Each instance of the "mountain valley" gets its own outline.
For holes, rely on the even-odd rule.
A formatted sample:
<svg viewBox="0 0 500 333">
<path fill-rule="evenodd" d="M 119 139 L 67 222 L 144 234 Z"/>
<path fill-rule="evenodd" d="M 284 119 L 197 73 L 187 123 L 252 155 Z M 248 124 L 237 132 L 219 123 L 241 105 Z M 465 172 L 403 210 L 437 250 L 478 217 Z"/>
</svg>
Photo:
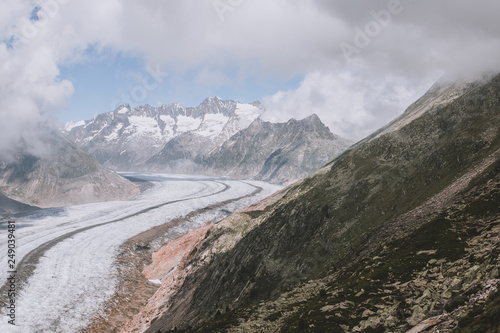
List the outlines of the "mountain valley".
<svg viewBox="0 0 500 333">
<path fill-rule="evenodd" d="M 182 1 L 8 0 L 0 4 L 0 281 L 0 333 L 500 333 L 500 19 L 500 1 L 316 0 L 245 1 L 241 0 Z"/>
<path fill-rule="evenodd" d="M 66 294 L 56 321 L 44 320 L 42 308 L 32 307 L 33 321 L 24 308 L 21 314 L 27 328 L 43 325 L 45 331 L 60 328 L 90 332 L 328 332 L 497 332 L 499 327 L 500 239 L 500 76 L 485 76 L 480 79 L 459 81 L 439 81 L 397 119 L 345 150 L 350 143 L 331 133 L 316 115 L 279 124 L 260 120 L 257 105 L 245 106 L 217 99 L 207 99 L 205 105 L 227 105 L 246 110 L 244 125 L 232 114 L 213 131 L 203 125 L 204 119 L 225 117 L 224 112 L 184 111 L 186 118 L 199 113 L 199 125 L 173 136 L 163 147 L 160 139 L 154 149 L 131 157 L 136 165 L 173 168 L 177 162 L 186 171 L 253 179 L 247 181 L 201 176 L 173 176 L 159 172 L 118 174 L 102 167 L 95 159 L 55 132 L 47 137 L 52 148 L 51 159 L 20 154 L 19 161 L 2 164 L 2 188 L 9 197 L 41 207 L 121 199 L 107 203 L 44 209 L 26 205 L 2 196 L 3 214 L 20 214 L 21 236 L 29 245 L 19 267 L 24 293 L 20 304 L 35 304 L 29 300 L 45 289 L 47 272 L 56 270 L 62 254 L 76 251 L 72 256 L 90 256 L 105 243 L 97 271 L 89 281 L 86 270 L 60 272 L 67 282 L 62 288 Z M 102 123 L 87 147 L 100 147 L 92 153 L 110 157 L 103 163 L 127 163 L 117 155 L 104 155 L 110 141 L 132 148 L 136 136 L 149 140 L 158 140 L 149 130 L 162 127 L 145 125 L 140 136 L 135 125 L 122 126 L 133 117 L 162 120 L 154 109 L 151 117 L 128 114 L 147 111 L 147 107 L 100 115 L 93 121 Z M 106 296 L 91 292 L 93 302 L 79 305 L 74 297 L 84 297 L 74 288 L 93 289 L 105 284 Z M 68 136 L 97 125 L 91 121 L 86 125 L 66 126 Z M 282 189 L 269 181 L 281 184 L 304 177 Z M 125 130 L 120 134 L 109 131 L 109 125 Z M 104 308 L 106 315 L 95 317 L 96 308 Z M 47 302 L 60 293 L 56 290 L 48 295 Z M 178 114 L 176 122 L 187 120 Z M 211 135 L 198 135 L 202 129 Z"/>
</svg>

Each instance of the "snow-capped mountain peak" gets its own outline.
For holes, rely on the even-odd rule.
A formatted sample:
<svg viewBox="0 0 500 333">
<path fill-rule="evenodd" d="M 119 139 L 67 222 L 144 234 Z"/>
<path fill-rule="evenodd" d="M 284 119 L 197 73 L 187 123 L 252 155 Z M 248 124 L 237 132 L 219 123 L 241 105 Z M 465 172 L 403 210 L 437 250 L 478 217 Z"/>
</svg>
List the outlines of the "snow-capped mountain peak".
<svg viewBox="0 0 500 333">
<path fill-rule="evenodd" d="M 130 109 L 129 105 L 126 105 L 122 106 L 116 109 L 118 110 L 117 112 L 118 114 L 122 114 L 126 113 L 130 111 Z"/>
<path fill-rule="evenodd" d="M 113 111 L 99 115 L 93 119 L 76 123 L 70 121 L 64 125 L 64 129 L 69 138 L 95 155 L 101 163 L 111 168 L 126 169 L 139 165 L 158 152 L 172 139 L 180 135 L 192 134 L 203 139 L 210 146 L 217 147 L 237 132 L 249 126 L 263 111 L 263 107 L 258 103 L 247 104 L 229 100 L 224 100 L 218 97 L 208 97 L 198 107 L 185 107 L 178 103 L 167 104 L 157 107 L 146 105 L 131 108 L 128 104 L 120 105 Z"/>
<path fill-rule="evenodd" d="M 84 122 L 84 126 L 73 124 L 67 124 L 67 136 L 93 155 L 103 164 L 112 169 L 124 171 L 151 171 L 181 173 L 197 173 L 238 177 L 249 177 L 282 183 L 303 177 L 329 161 L 349 146 L 350 142 L 332 134 L 316 115 L 300 120 L 291 120 L 286 123 L 272 123 L 261 120 L 261 115 L 265 110 L 260 102 L 245 103 L 213 97 L 204 99 L 198 107 L 185 107 L 179 104 L 167 104 L 157 107 L 145 105 L 132 108 L 128 105 L 121 105 L 114 111 L 98 115 L 95 119 Z"/>
</svg>

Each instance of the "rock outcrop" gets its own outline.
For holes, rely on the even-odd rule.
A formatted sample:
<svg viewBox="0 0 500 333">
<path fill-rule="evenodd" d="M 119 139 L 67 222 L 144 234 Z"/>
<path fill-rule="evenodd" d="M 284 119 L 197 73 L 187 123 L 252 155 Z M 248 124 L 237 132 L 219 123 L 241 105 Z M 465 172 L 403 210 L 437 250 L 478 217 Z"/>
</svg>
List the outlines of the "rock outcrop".
<svg viewBox="0 0 500 333">
<path fill-rule="evenodd" d="M 194 161 L 204 166 L 204 170 L 211 174 L 222 174 L 238 178 L 252 178 L 281 184 L 301 179 L 312 173 L 348 148 L 351 142 L 333 134 L 321 121 L 317 115 L 312 115 L 302 120 L 292 119 L 285 123 L 274 124 L 257 119 L 247 128 L 237 133 L 208 155 L 199 157 Z"/>
</svg>

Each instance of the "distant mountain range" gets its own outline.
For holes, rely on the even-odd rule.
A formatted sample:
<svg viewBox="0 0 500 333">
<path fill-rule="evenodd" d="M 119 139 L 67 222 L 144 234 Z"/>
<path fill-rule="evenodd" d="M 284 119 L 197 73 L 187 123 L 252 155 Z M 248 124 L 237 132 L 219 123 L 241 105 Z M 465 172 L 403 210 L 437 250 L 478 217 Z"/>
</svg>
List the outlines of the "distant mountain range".
<svg viewBox="0 0 500 333">
<path fill-rule="evenodd" d="M 187 108 L 179 104 L 172 104 L 154 107 L 148 105 L 132 108 L 128 105 L 123 105 L 111 112 L 98 115 L 92 120 L 67 123 L 64 127 L 67 137 L 94 156 L 103 165 L 112 169 L 123 171 L 149 171 L 204 174 L 233 177 L 259 179 L 277 183 L 283 183 L 304 177 L 332 159 L 350 146 L 351 142 L 333 134 L 321 122 L 316 115 L 302 120 L 291 120 L 287 123 L 277 124 L 262 121 L 259 117 L 264 111 L 264 107 L 258 102 L 247 104 L 215 97 L 205 99 L 199 106 Z"/>
<path fill-rule="evenodd" d="M 102 164 L 110 168 L 120 170 L 136 170 L 143 167 L 147 160 L 162 150 L 167 143 L 174 138 L 184 135 L 191 135 L 196 137 L 210 148 L 214 148 L 225 141 L 238 131 L 246 127 L 261 114 L 262 110 L 260 103 L 242 104 L 232 101 L 225 101 L 218 98 L 208 98 L 196 108 L 190 107 L 186 108 L 179 104 L 171 104 L 158 107 L 152 107 L 148 105 L 132 108 L 128 105 L 124 105 L 111 112 L 100 114 L 91 120 L 74 123 L 67 123 L 64 127 L 67 137 L 96 157 Z"/>
<path fill-rule="evenodd" d="M 205 99 L 199 106 L 186 108 L 179 104 L 170 104 L 155 108 L 147 105 L 133 108 L 125 104 L 111 112 L 100 114 L 90 121 L 71 122 L 64 125 L 63 136 L 54 130 L 47 130 L 43 140 L 50 149 L 49 153 L 36 156 L 19 151 L 14 161 L 0 161 L 0 192 L 3 196 L 0 201 L 0 210 L 5 213 L 13 213 L 32 209 L 20 203 L 41 207 L 59 206 L 100 201 L 129 199 L 140 192 L 136 186 L 110 169 L 121 171 L 149 171 L 202 174 L 243 178 L 252 178 L 278 183 L 286 183 L 306 176 L 345 150 L 351 143 L 347 140 L 332 134 L 315 115 L 302 120 L 292 120 L 282 124 L 269 123 L 259 119 L 265 108 L 258 102 L 246 104 L 214 97 Z"/>
</svg>

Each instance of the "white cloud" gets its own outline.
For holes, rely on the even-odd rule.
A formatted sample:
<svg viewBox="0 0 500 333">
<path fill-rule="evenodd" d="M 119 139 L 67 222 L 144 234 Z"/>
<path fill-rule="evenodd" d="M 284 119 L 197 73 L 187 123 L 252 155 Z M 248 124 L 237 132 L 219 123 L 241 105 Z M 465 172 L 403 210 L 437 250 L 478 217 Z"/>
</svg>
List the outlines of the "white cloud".
<svg viewBox="0 0 500 333">
<path fill-rule="evenodd" d="M 390 24 L 385 25 L 354 58 L 352 63 L 347 63 L 339 44 L 343 42 L 351 43 L 356 34 L 356 27 L 362 29 L 374 19 L 372 12 L 388 9 L 389 0 L 363 0 L 354 2 L 326 0 L 222 1 L 233 6 L 232 10 L 225 12 L 222 20 L 211 0 L 156 1 L 82 0 L 4 0 L 0 12 L 0 41 L 0 140 L 0 154 L 4 155 L 22 140 L 36 132 L 30 130 L 47 121 L 52 111 L 59 109 L 73 89 L 71 83 L 59 79 L 59 65 L 89 60 L 84 51 L 90 46 L 105 53 L 122 52 L 143 57 L 151 67 L 160 66 L 174 75 L 197 69 L 192 80 L 199 85 L 231 85 L 233 81 L 249 75 L 263 79 L 278 77 L 282 79 L 304 76 L 304 80 L 296 90 L 279 92 L 264 99 L 274 115 L 304 117 L 315 111 L 336 133 L 359 139 L 397 115 L 443 70 L 451 74 L 472 74 L 486 70 L 500 69 L 499 2 L 492 0 L 468 1 L 464 0 L 422 1 L 400 0 L 403 11 L 392 16 Z M 29 22 L 33 7 L 41 6 L 40 14 L 44 19 L 39 22 Z M 14 49 L 7 47 L 14 34 L 18 37 Z"/>
<path fill-rule="evenodd" d="M 64 105 L 66 100 L 74 91 L 71 82 L 58 80 L 59 72 L 57 59 L 53 47 L 39 43 L 31 43 L 24 45 L 19 45 L 13 49 L 8 47 L 0 43 L 0 160 L 9 160 L 20 150 L 37 155 L 43 154 L 48 149 L 40 143 L 40 138 L 51 125 L 52 112 Z"/>
<path fill-rule="evenodd" d="M 292 117 L 299 118 L 304 118 L 313 113 L 317 114 L 333 133 L 338 134 L 347 138 L 359 140 L 385 124 L 395 117 L 428 88 L 425 83 L 411 88 L 407 79 L 395 77 L 388 77 L 382 78 L 365 74 L 356 76 L 349 72 L 330 72 L 324 73 L 316 72 L 308 74 L 297 89 L 277 93 L 264 99 L 264 104 L 267 110 L 263 116 L 263 120 L 278 121 L 285 121 Z"/>
</svg>

